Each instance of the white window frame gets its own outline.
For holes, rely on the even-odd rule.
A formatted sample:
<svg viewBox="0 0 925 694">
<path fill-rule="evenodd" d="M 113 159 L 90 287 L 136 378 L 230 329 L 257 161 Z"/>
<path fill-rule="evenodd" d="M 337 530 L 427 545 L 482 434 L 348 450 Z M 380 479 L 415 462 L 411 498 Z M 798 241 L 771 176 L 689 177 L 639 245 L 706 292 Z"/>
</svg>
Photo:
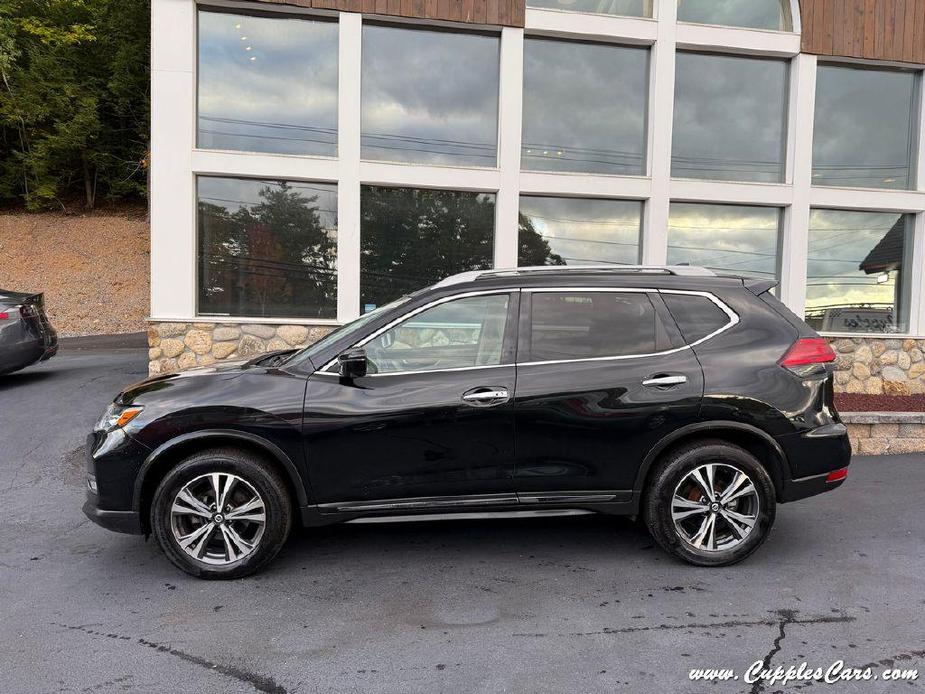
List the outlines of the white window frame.
<svg viewBox="0 0 925 694">
<path fill-rule="evenodd" d="M 334 158 L 204 150 L 196 147 L 197 0 L 152 0 L 151 320 L 179 321 L 338 324 L 359 315 L 360 277 L 360 185 L 415 187 L 484 192 L 496 194 L 494 266 L 513 267 L 517 264 L 519 198 L 528 195 L 629 199 L 643 201 L 642 263 L 663 264 L 666 258 L 669 204 L 674 201 L 781 207 L 781 300 L 800 316 L 805 308 L 808 222 L 811 208 L 901 212 L 915 215 L 909 333 L 902 335 L 925 336 L 925 111 L 920 102 L 916 190 L 814 187 L 811 180 L 813 127 L 817 56 L 800 53 L 800 17 L 798 0 L 791 0 L 794 32 L 782 32 L 677 22 L 677 0 L 654 0 L 653 18 L 624 17 L 527 8 L 525 28 L 501 27 L 497 166 L 488 168 L 442 166 L 363 161 L 360 157 L 362 15 L 268 4 L 261 5 L 260 11 L 338 17 L 339 29 L 338 155 Z M 336 320 L 199 317 L 196 313 L 196 213 L 195 176 L 202 174 L 336 183 L 338 199 L 338 295 Z M 550 36 L 647 46 L 651 49 L 644 177 L 520 171 L 521 147 L 523 45 L 525 36 Z M 790 59 L 785 180 L 782 184 L 671 179 L 670 173 L 676 50 L 693 50 Z M 202 5 L 253 10 L 255 4 L 236 0 L 212 0 Z M 920 71 L 919 101 L 925 93 L 924 65 L 902 65 Z M 825 57 L 825 62 L 873 64 L 869 61 Z M 377 16 L 369 18 L 399 22 L 404 20 Z"/>
</svg>

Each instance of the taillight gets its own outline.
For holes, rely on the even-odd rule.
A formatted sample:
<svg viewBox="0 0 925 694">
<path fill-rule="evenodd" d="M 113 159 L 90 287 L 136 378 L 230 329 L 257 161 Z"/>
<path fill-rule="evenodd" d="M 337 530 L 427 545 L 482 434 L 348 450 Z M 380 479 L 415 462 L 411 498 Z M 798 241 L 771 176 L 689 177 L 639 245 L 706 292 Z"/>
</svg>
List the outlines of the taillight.
<svg viewBox="0 0 925 694">
<path fill-rule="evenodd" d="M 843 468 L 831 472 L 827 475 L 826 479 L 826 483 L 831 483 L 841 481 L 847 478 L 848 474 L 848 468 Z"/>
<path fill-rule="evenodd" d="M 800 375 L 807 375 L 815 371 L 824 364 L 835 361 L 837 356 L 825 338 L 819 337 L 815 338 L 801 338 L 796 341 L 778 363 L 782 366 Z"/>
<path fill-rule="evenodd" d="M 6 320 L 10 317 L 9 316 L 8 312 L 0 312 L 0 320 Z"/>
</svg>

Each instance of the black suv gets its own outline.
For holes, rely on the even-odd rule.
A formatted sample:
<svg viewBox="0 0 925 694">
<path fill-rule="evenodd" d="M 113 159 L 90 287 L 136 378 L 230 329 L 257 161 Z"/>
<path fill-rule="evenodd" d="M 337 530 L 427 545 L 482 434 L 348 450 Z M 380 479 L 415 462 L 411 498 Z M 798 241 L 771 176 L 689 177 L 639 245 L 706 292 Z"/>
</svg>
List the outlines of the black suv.
<svg viewBox="0 0 925 694">
<path fill-rule="evenodd" d="M 154 534 L 169 559 L 186 572 L 205 578 L 234 578 L 253 572 L 277 555 L 293 525 L 312 526 L 363 519 L 408 520 L 434 513 L 444 517 L 592 513 L 641 515 L 656 541 L 672 555 L 701 566 L 727 565 L 747 557 L 767 538 L 778 504 L 831 490 L 845 479 L 851 452 L 847 434 L 833 405 L 832 352 L 826 342 L 774 297 L 772 281 L 717 276 L 698 267 L 525 268 L 463 273 L 366 314 L 304 350 L 263 354 L 257 359 L 151 378 L 120 393 L 90 435 L 87 516 L 105 527 L 122 532 Z"/>
</svg>

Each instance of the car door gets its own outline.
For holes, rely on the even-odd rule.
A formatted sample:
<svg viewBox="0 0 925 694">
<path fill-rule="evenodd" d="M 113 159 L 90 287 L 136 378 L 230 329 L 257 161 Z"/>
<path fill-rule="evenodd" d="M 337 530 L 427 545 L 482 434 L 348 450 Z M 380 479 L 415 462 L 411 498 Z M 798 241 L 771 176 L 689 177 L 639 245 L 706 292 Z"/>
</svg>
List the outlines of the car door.
<svg viewBox="0 0 925 694">
<path fill-rule="evenodd" d="M 515 382 L 514 362 L 519 291 L 504 290 L 473 293 L 441 299 L 418 308 L 358 342 L 367 352 L 368 375 L 350 380 L 339 377 L 336 365 L 313 374 L 308 380 L 303 428 L 306 454 L 314 496 L 319 504 L 340 509 L 417 508 L 517 503 L 513 490 L 513 397 Z"/>
<path fill-rule="evenodd" d="M 654 444 L 673 429 L 696 420 L 703 392 L 702 371 L 693 351 L 683 346 L 676 328 L 656 290 L 580 288 L 572 289 L 526 289 L 522 291 L 515 404 L 515 487 L 522 502 L 622 500 L 629 497 L 641 461 Z"/>
</svg>

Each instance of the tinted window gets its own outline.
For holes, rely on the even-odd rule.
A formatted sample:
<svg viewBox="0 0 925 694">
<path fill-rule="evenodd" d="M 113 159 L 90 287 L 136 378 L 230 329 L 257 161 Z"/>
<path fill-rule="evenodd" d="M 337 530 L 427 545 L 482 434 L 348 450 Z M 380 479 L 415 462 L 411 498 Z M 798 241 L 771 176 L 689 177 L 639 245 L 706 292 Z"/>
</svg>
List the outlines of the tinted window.
<svg viewBox="0 0 925 694">
<path fill-rule="evenodd" d="M 656 313 L 647 295 L 642 293 L 597 292 L 537 292 L 532 294 L 530 349 L 529 361 L 563 360 L 654 353 L 656 349 Z"/>
<path fill-rule="evenodd" d="M 386 188 L 363 186 L 361 190 L 361 249 L 360 268 L 361 314 L 459 272 L 492 268 L 494 241 L 495 196 L 491 194 L 428 189 Z"/>
<path fill-rule="evenodd" d="M 884 333 L 905 332 L 909 330 L 911 291 L 913 268 L 912 255 L 914 216 L 895 213 L 815 209 L 811 212 L 809 229 L 805 316 L 808 324 L 816 330 L 836 332 Z"/>
<path fill-rule="evenodd" d="M 771 30 L 792 31 L 792 21 L 790 7 L 790 0 L 678 0 L 678 21 L 707 24 L 744 27 Z"/>
<path fill-rule="evenodd" d="M 666 294 L 662 295 L 686 342 L 690 344 L 712 333 L 726 325 L 730 320 L 727 314 L 708 298 L 694 295 Z"/>
<path fill-rule="evenodd" d="M 645 142 L 649 51 L 645 48 L 546 39 L 528 38 L 524 43 L 523 111 L 521 167 L 526 170 L 565 171 L 608 174 L 641 175 L 645 172 Z"/>
<path fill-rule="evenodd" d="M 362 158 L 372 160 L 491 167 L 496 165 L 500 40 L 498 35 L 436 31 L 390 26 L 364 25 L 362 41 Z"/>
<path fill-rule="evenodd" d="M 199 12 L 198 67 L 198 146 L 203 148 L 301 155 L 337 155 L 338 53 L 338 24 L 334 22 L 292 17 L 266 17 L 225 13 L 204 10 Z"/>
<path fill-rule="evenodd" d="M 556 9 L 564 11 L 644 17 L 652 17 L 652 0 L 527 0 L 526 6 L 547 9 Z"/>
<path fill-rule="evenodd" d="M 778 277 L 778 242 L 781 211 L 777 208 L 716 204 L 684 203 L 673 202 L 670 206 L 668 245 L 668 264 L 686 263 L 733 274 L 772 279 Z"/>
<path fill-rule="evenodd" d="M 877 70 L 858 67 L 819 65 L 817 73 L 814 129 L 813 136 L 813 185 L 909 189 L 916 187 L 914 174 L 918 110 L 918 75 L 913 71 Z"/>
<path fill-rule="evenodd" d="M 465 298 L 441 304 L 413 316 L 374 339 L 365 345 L 370 373 L 386 373 L 500 365 L 508 307 L 509 295 L 500 294 Z"/>
<path fill-rule="evenodd" d="M 676 59 L 675 101 L 671 173 L 673 177 L 735 181 L 780 182 L 784 176 L 788 66 L 786 61 L 736 56 L 679 52 Z"/>
<path fill-rule="evenodd" d="M 638 201 L 556 197 L 522 196 L 520 200 L 519 243 L 519 266 L 619 263 L 632 264 L 639 262 L 639 242 L 643 205 Z"/>
<path fill-rule="evenodd" d="M 337 232 L 337 189 L 333 184 L 210 177 L 199 177 L 197 181 L 198 203 L 199 298 L 198 309 L 201 315 L 218 316 L 336 318 L 337 275 L 336 268 Z"/>
</svg>

